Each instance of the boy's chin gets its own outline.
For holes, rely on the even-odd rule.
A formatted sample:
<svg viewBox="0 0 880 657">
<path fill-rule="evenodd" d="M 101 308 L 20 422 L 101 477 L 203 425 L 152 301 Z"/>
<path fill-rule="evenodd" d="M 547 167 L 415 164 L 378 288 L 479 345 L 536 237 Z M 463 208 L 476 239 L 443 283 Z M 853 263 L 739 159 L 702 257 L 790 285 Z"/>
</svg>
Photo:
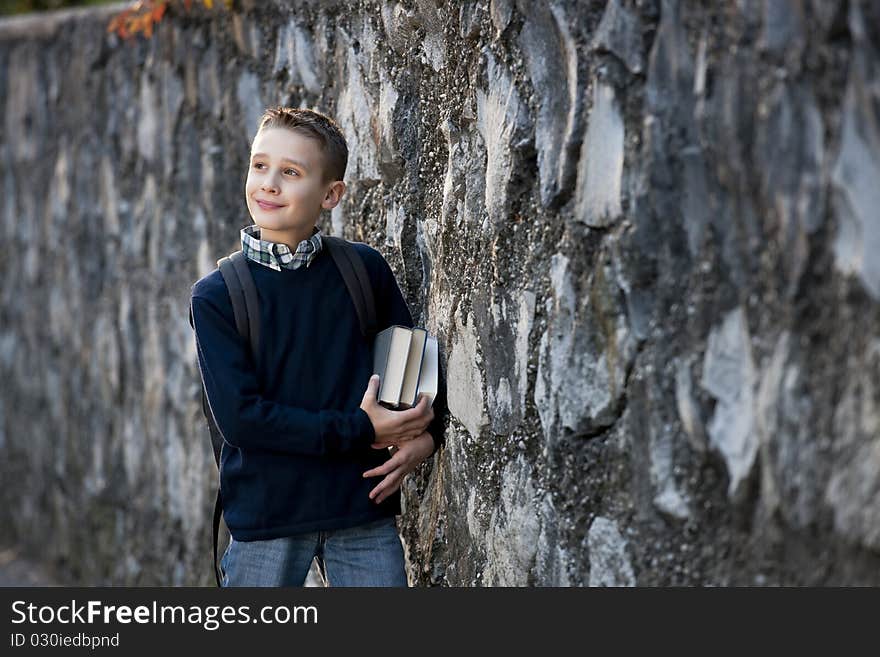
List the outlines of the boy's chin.
<svg viewBox="0 0 880 657">
<path fill-rule="evenodd" d="M 260 217 L 252 217 L 253 222 L 259 227 L 268 231 L 274 231 L 278 232 L 294 230 L 303 227 L 298 224 L 287 221 L 270 221 Z"/>
<path fill-rule="evenodd" d="M 267 230 L 285 230 L 291 228 L 288 222 L 267 220 L 265 217 L 257 216 L 252 216 L 252 222 L 258 226 Z"/>
</svg>

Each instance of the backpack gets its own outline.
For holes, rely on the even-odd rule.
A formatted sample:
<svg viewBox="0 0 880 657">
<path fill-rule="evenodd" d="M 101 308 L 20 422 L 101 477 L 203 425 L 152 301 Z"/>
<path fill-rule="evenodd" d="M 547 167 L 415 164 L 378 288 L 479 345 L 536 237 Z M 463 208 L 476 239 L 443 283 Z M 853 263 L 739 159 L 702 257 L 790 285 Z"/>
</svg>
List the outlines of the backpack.
<svg viewBox="0 0 880 657">
<path fill-rule="evenodd" d="M 259 320 L 259 304 L 255 286 L 243 252 L 240 250 L 218 260 L 217 264 L 231 298 L 237 332 L 250 344 L 255 363 L 259 352 L 260 329 Z M 322 236 L 322 244 L 328 250 L 343 278 L 357 313 L 362 335 L 369 340 L 377 333 L 376 311 L 372 285 L 362 260 L 352 243 L 344 239 L 331 236 Z M 210 409 L 204 385 L 202 380 L 202 411 L 207 419 L 215 461 L 219 473 L 224 440 Z M 213 515 L 213 565 L 217 587 L 221 586 L 221 575 L 217 560 L 220 517 L 222 513 L 222 500 L 219 480 Z M 192 310 L 190 305 L 189 321 L 194 330 Z"/>
</svg>

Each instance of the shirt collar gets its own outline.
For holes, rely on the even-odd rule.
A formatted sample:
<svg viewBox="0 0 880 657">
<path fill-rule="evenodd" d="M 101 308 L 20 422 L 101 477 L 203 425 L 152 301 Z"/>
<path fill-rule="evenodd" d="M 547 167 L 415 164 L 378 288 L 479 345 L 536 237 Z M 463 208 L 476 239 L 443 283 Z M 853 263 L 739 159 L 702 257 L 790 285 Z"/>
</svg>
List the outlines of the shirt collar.
<svg viewBox="0 0 880 657">
<path fill-rule="evenodd" d="M 250 225 L 240 230 L 242 250 L 247 258 L 278 271 L 282 269 L 295 269 L 305 264 L 307 268 L 322 249 L 321 231 L 315 225 L 311 236 L 297 245 L 295 252 L 291 252 L 287 244 L 266 241 L 261 239 L 261 228 L 256 225 Z"/>
</svg>

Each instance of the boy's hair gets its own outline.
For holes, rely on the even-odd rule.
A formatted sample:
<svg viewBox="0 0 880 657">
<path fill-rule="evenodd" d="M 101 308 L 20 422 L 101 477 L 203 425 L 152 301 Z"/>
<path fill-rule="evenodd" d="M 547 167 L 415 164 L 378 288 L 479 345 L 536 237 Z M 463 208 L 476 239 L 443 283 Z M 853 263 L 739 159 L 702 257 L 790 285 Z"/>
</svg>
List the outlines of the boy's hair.
<svg viewBox="0 0 880 657">
<path fill-rule="evenodd" d="M 267 109 L 260 120 L 258 132 L 271 128 L 284 128 L 317 140 L 321 145 L 324 157 L 324 164 L 322 174 L 322 184 L 343 179 L 347 165 L 348 153 L 347 143 L 337 123 L 328 116 L 309 109 L 276 106 Z"/>
</svg>

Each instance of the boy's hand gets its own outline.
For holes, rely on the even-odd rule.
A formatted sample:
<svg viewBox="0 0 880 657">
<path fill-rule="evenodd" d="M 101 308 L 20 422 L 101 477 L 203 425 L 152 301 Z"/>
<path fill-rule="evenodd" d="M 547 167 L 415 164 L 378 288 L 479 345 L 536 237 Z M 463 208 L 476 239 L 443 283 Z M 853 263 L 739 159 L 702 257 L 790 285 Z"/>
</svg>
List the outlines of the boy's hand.
<svg viewBox="0 0 880 657">
<path fill-rule="evenodd" d="M 423 433 L 434 418 L 434 411 L 428 404 L 428 398 L 425 394 L 421 396 L 417 405 L 413 408 L 402 411 L 396 411 L 388 409 L 380 405 L 377 400 L 377 395 L 379 388 L 379 375 L 372 375 L 360 407 L 366 412 L 370 419 L 374 429 L 376 440 L 371 446 L 376 449 L 380 449 L 395 445 L 399 446 L 403 443 L 414 439 Z"/>
<path fill-rule="evenodd" d="M 380 503 L 399 488 L 405 476 L 431 455 L 434 448 L 433 439 L 429 433 L 423 432 L 416 439 L 408 441 L 401 445 L 388 460 L 379 466 L 363 473 L 363 477 L 373 477 L 385 475 L 379 483 L 369 494 L 370 498 L 376 503 Z"/>
</svg>

